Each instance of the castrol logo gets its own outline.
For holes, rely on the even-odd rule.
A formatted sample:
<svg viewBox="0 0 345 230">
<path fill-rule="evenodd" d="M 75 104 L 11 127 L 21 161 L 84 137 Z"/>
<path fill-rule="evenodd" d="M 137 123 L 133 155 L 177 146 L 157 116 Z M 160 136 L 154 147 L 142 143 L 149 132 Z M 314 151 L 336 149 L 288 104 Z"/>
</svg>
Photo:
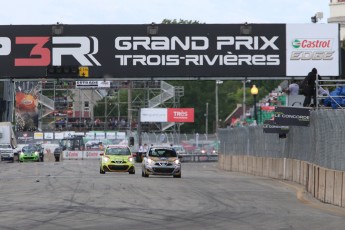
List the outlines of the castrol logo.
<svg viewBox="0 0 345 230">
<path fill-rule="evenodd" d="M 292 44 L 293 48 L 298 49 L 332 49 L 333 39 L 294 39 L 292 42 Z"/>
</svg>

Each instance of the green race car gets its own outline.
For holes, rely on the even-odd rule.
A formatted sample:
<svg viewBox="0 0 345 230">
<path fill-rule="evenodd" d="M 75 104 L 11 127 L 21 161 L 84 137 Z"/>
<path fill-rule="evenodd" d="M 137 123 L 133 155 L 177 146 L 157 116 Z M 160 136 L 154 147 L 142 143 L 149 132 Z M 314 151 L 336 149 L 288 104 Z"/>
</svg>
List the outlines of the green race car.
<svg viewBox="0 0 345 230">
<path fill-rule="evenodd" d="M 101 174 L 105 174 L 105 172 L 127 172 L 130 174 L 135 174 L 135 170 L 134 159 L 132 154 L 128 146 L 124 145 L 110 145 L 105 149 L 104 154 L 101 154 L 100 165 L 100 172 Z"/>
<path fill-rule="evenodd" d="M 38 148 L 34 145 L 23 146 L 21 153 L 20 151 L 19 156 L 19 162 L 23 162 L 34 161 L 39 162 L 40 160 L 40 149 Z"/>
</svg>

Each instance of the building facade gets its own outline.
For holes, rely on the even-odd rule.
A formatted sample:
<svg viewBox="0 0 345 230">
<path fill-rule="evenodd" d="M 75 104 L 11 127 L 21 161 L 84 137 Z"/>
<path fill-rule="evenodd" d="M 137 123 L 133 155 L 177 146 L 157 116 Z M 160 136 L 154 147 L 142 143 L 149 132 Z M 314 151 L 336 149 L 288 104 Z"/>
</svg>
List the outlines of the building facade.
<svg viewBox="0 0 345 230">
<path fill-rule="evenodd" d="M 328 18 L 328 23 L 339 23 L 340 25 L 340 40 L 344 42 L 345 40 L 345 0 L 330 0 L 330 5 L 329 3 L 330 9 L 330 18 Z"/>
</svg>

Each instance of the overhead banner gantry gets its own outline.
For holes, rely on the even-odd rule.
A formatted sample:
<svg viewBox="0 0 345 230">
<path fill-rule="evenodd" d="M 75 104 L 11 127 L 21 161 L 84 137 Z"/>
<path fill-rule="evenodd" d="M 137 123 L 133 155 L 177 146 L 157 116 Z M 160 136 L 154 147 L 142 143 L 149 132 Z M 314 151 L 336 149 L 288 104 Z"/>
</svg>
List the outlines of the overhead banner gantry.
<svg viewBox="0 0 345 230">
<path fill-rule="evenodd" d="M 55 25 L 0 25 L 0 78 L 52 78 L 77 77 L 127 79 L 211 79 L 231 79 L 236 77 L 267 78 L 305 76 L 314 66 L 322 76 L 339 76 L 340 72 L 339 63 L 339 24 L 161 24 L 139 25 L 73 25 L 57 24 Z"/>
</svg>

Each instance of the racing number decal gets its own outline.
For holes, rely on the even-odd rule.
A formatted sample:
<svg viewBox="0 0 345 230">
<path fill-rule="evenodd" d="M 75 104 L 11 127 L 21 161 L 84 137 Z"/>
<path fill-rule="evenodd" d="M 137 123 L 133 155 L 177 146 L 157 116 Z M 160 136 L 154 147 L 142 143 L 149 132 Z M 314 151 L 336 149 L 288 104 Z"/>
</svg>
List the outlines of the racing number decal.
<svg viewBox="0 0 345 230">
<path fill-rule="evenodd" d="M 49 37 L 16 37 L 16 44 L 34 44 L 34 46 L 31 51 L 30 53 L 30 57 L 29 58 L 16 58 L 15 61 L 15 66 L 47 66 L 50 64 L 51 58 L 50 59 L 51 55 L 50 49 L 42 47 L 49 41 Z M 38 57 L 31 57 L 32 56 L 40 56 Z"/>
</svg>

